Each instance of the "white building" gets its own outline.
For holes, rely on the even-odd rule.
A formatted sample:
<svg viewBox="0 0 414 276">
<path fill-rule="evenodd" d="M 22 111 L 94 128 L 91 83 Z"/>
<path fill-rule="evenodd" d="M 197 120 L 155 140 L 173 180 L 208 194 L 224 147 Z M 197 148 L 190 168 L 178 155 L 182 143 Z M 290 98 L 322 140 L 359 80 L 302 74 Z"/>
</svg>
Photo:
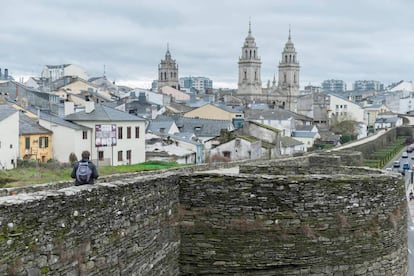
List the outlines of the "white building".
<svg viewBox="0 0 414 276">
<path fill-rule="evenodd" d="M 213 87 L 212 81 L 208 78 L 204 77 L 193 77 L 189 76 L 191 77 L 183 77 L 179 79 L 180 84 L 180 88 L 182 91 L 184 87 L 188 89 L 193 87 L 199 91 L 204 92 L 208 89 L 212 89 Z"/>
<path fill-rule="evenodd" d="M 70 64 L 63 64 L 59 65 L 45 65 L 41 73 L 41 77 L 49 80 L 50 81 L 54 81 L 63 77 L 69 76 L 73 77 L 77 77 L 81 78 L 85 80 L 88 80 L 88 76 L 84 70 L 80 67 L 76 65 Z"/>
<path fill-rule="evenodd" d="M 223 159 L 230 161 L 241 160 L 258 159 L 262 157 L 262 144 L 260 140 L 252 137 L 237 137 L 210 150 L 210 154 L 209 155 L 210 161 L 224 161 L 220 159 Z"/>
<path fill-rule="evenodd" d="M 17 158 L 19 154 L 19 112 L 15 109 L 11 107 L 0 98 L 0 129 L 2 130 L 0 136 L 0 169 L 12 169 L 16 167 L 17 163 Z"/>
<path fill-rule="evenodd" d="M 65 116 L 65 120 L 91 129 L 91 143 L 87 149 L 90 149 L 92 159 L 97 160 L 101 164 L 117 166 L 120 165 L 135 164 L 145 162 L 145 120 L 139 117 L 125 113 L 121 111 L 102 105 L 89 102 L 84 111 L 73 113 Z M 75 153 L 80 155 L 80 151 Z"/>
<path fill-rule="evenodd" d="M 364 110 L 361 106 L 346 99 L 337 95 L 331 94 L 330 97 L 330 105 L 328 111 L 328 115 L 331 120 L 335 119 L 338 123 L 345 120 L 352 120 L 358 122 L 364 122 Z"/>
<path fill-rule="evenodd" d="M 80 155 L 82 151 L 89 150 L 92 154 L 92 151 L 96 151 L 93 147 L 94 143 L 92 140 L 92 129 L 89 127 L 82 126 L 62 119 L 62 118 L 48 114 L 40 113 L 39 124 L 53 132 L 52 138 L 53 150 L 52 155 L 54 160 L 64 163 L 69 162 L 69 157 L 71 153 L 75 153 L 80 161 Z M 95 163 L 97 160 L 90 157 Z"/>
</svg>

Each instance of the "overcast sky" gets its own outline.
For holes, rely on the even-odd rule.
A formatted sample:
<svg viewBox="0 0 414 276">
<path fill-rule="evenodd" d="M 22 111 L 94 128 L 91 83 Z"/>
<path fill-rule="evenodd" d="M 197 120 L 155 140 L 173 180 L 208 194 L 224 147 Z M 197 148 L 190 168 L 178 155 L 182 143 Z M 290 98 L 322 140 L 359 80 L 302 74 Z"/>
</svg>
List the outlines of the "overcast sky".
<svg viewBox="0 0 414 276">
<path fill-rule="evenodd" d="M 248 32 L 249 18 L 262 62 L 262 86 L 276 74 L 282 51 L 288 37 L 289 24 L 301 68 L 300 75 L 301 87 L 308 84 L 319 85 L 324 79 L 342 79 L 350 85 L 355 80 L 378 80 L 386 85 L 402 80 L 414 80 L 414 0 L 292 0 L 288 1 L 272 0 L 177 0 L 173 1 L 151 0 L 69 0 L 44 0 L 32 1 L 14 0 L 2 4 L 0 10 L 1 25 L 0 38 L 0 69 L 8 68 L 11 75 L 18 79 L 23 76 L 39 76 L 44 65 L 75 64 L 83 67 L 90 77 L 103 75 L 105 65 L 107 78 L 121 84 L 128 84 L 134 87 L 149 88 L 152 80 L 157 78 L 159 61 L 164 58 L 168 42 L 172 56 L 179 65 L 179 76 L 204 76 L 213 80 L 214 87 L 237 87 L 238 75 L 238 59 L 241 54 L 241 48 Z"/>
</svg>

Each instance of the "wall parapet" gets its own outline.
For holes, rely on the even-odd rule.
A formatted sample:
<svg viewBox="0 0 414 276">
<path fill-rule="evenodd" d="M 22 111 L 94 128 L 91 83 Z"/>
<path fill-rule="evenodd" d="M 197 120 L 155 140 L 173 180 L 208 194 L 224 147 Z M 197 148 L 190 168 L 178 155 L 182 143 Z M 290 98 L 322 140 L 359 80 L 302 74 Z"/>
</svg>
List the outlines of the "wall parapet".
<svg viewBox="0 0 414 276">
<path fill-rule="evenodd" d="M 269 161 L 227 163 L 201 167 L 207 170 L 239 166 L 241 172 L 235 175 L 218 173 L 197 172 L 199 166 L 153 172 L 114 175 L 95 185 L 57 187 L 68 184 L 57 183 L 52 189 L 24 190 L 0 198 L 0 274 L 17 275 L 61 274 L 112 275 L 220 275 L 224 274 L 253 275 L 402 275 L 407 275 L 407 213 L 405 187 L 399 174 L 358 166 L 362 154 L 353 152 L 339 152 L 334 154 L 314 154 Z"/>
</svg>

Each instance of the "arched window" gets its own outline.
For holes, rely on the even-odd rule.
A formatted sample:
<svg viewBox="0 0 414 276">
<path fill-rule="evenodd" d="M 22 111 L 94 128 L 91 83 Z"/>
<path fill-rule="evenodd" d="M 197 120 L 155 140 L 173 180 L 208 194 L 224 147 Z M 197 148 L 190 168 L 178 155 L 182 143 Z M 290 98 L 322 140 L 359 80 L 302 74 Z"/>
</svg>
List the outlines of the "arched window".
<svg viewBox="0 0 414 276">
<path fill-rule="evenodd" d="M 288 61 L 288 56 L 286 54 L 285 59 L 285 63 L 289 62 Z"/>
<path fill-rule="evenodd" d="M 254 58 L 256 58 L 256 51 L 254 49 Z"/>
<path fill-rule="evenodd" d="M 257 72 L 255 70 L 255 80 L 257 80 Z"/>
<path fill-rule="evenodd" d="M 293 61 L 292 60 L 292 55 L 289 55 L 289 62 Z"/>
<path fill-rule="evenodd" d="M 244 80 L 247 80 L 247 73 L 248 72 L 244 71 Z"/>
<path fill-rule="evenodd" d="M 245 53 L 245 58 L 249 57 L 248 56 L 248 52 L 246 48 Z"/>
<path fill-rule="evenodd" d="M 287 81 L 287 77 L 285 72 L 284 74 L 284 83 L 288 82 Z"/>
<path fill-rule="evenodd" d="M 167 80 L 167 74 L 168 73 L 164 72 L 164 80 Z"/>
<path fill-rule="evenodd" d="M 294 83 L 296 83 L 296 74 L 294 74 Z"/>
<path fill-rule="evenodd" d="M 161 71 L 160 74 L 160 80 L 163 80 L 162 73 Z"/>
<path fill-rule="evenodd" d="M 252 50 L 250 50 L 250 55 L 249 57 L 251 60 L 252 56 Z"/>
<path fill-rule="evenodd" d="M 170 74 L 171 80 L 173 77 L 173 72 L 171 72 Z"/>
<path fill-rule="evenodd" d="M 296 62 L 295 55 L 293 55 L 293 62 L 295 63 Z"/>
</svg>

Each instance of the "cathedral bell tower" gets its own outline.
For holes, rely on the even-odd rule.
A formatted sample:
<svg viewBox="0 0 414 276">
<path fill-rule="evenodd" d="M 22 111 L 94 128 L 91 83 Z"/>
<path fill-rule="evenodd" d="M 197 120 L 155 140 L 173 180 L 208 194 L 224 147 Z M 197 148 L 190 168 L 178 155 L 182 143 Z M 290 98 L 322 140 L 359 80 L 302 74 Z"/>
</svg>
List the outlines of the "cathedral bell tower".
<svg viewBox="0 0 414 276">
<path fill-rule="evenodd" d="M 258 54 L 258 48 L 256 45 L 255 40 L 251 32 L 251 22 L 249 22 L 249 30 L 242 49 L 242 54 L 240 58 L 238 63 L 239 67 L 238 86 L 238 94 L 262 94 L 261 81 L 261 62 L 260 58 Z"/>
<path fill-rule="evenodd" d="M 177 65 L 175 60 L 171 58 L 171 55 L 169 50 L 169 46 L 167 43 L 167 49 L 164 60 L 161 60 L 161 62 L 158 67 L 158 87 L 159 89 L 163 87 L 164 86 L 168 86 L 172 87 L 176 89 L 179 89 L 178 71 L 178 65 Z"/>
<path fill-rule="evenodd" d="M 278 90 L 282 96 L 283 100 L 283 105 L 287 109 L 296 113 L 297 109 L 297 99 L 299 95 L 300 88 L 299 81 L 299 75 L 300 67 L 299 63 L 297 59 L 297 53 L 295 50 L 293 42 L 291 40 L 291 32 L 289 27 L 289 33 L 288 40 L 282 53 L 282 59 L 279 63 L 278 70 Z"/>
</svg>

